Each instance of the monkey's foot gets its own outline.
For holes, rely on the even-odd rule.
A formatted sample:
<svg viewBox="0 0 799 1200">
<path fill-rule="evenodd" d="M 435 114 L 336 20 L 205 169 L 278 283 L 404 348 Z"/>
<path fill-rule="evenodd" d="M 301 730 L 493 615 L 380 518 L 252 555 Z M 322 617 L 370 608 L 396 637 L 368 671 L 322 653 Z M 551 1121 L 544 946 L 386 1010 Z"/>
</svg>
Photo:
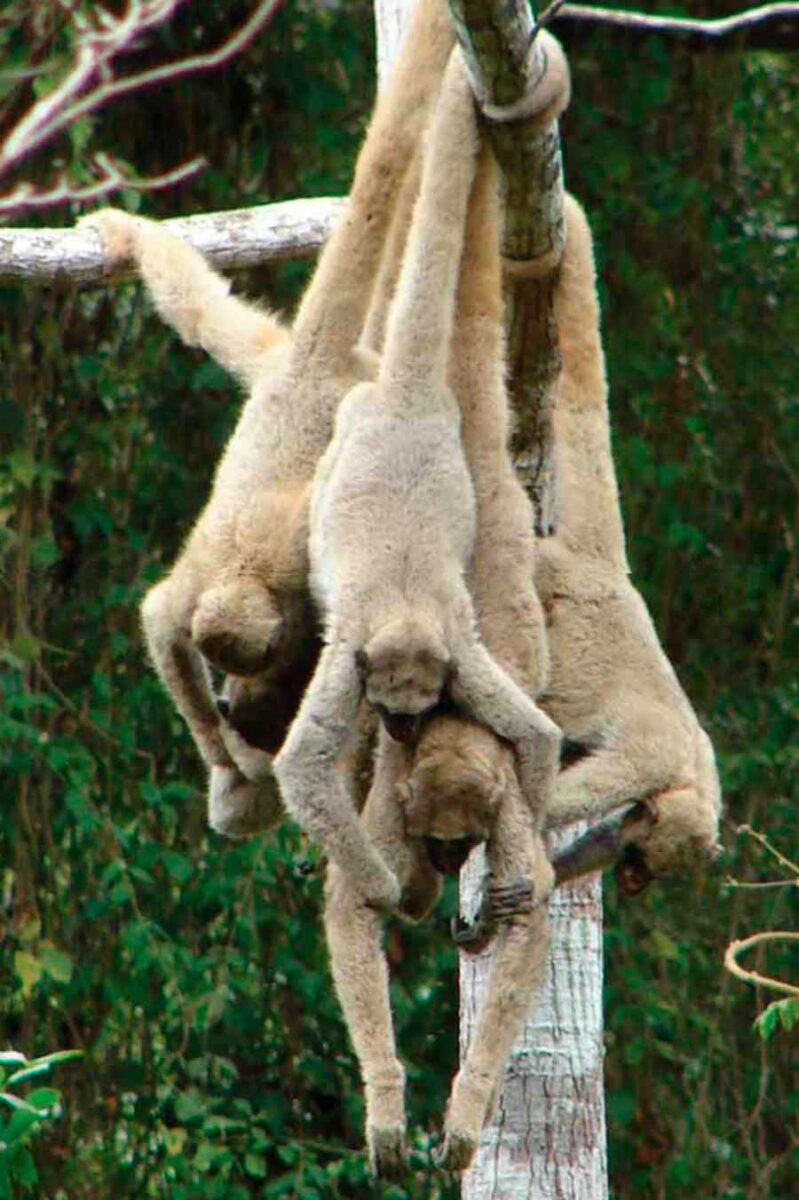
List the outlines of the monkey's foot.
<svg viewBox="0 0 799 1200">
<path fill-rule="evenodd" d="M 451 922 L 451 935 L 456 945 L 466 953 L 473 954 L 481 953 L 490 943 L 497 932 L 500 925 L 510 923 L 519 916 L 529 914 L 535 906 L 535 893 L 531 880 L 526 877 L 520 877 L 512 883 L 499 885 L 489 884 L 478 912 L 473 922 L 469 922 L 458 916 Z"/>
<path fill-rule="evenodd" d="M 475 1154 L 479 1141 L 478 1137 L 464 1130 L 451 1129 L 445 1131 L 441 1145 L 433 1150 L 433 1161 L 435 1166 L 442 1170 L 461 1172 L 468 1168 Z"/>
<path fill-rule="evenodd" d="M 405 1131 L 404 1126 L 391 1127 L 379 1126 L 370 1126 L 367 1131 L 368 1156 L 370 1172 L 376 1180 L 401 1180 L 408 1171 L 408 1162 Z"/>
</svg>

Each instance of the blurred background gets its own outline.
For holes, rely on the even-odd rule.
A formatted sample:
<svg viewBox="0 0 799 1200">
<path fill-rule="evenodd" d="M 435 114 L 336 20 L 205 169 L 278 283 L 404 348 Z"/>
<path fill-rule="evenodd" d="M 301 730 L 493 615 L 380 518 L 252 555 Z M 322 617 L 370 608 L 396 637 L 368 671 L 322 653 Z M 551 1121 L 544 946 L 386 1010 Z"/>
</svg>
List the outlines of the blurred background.
<svg viewBox="0 0 799 1200">
<path fill-rule="evenodd" d="M 171 561 L 206 496 L 213 466 L 238 413 L 237 389 L 206 356 L 182 347 L 152 314 L 137 286 L 84 289 L 0 285 L 0 767 L 0 1041 L 31 1054 L 80 1046 L 86 1058 L 58 1069 L 64 1111 L 10 1167 L 0 1159 L 0 1196 L 190 1200 L 372 1196 L 361 1148 L 362 1105 L 358 1075 L 328 974 L 320 919 L 321 879 L 297 870 L 308 851 L 294 829 L 233 845 L 204 829 L 203 772 L 186 731 L 146 663 L 136 610 L 143 593 Z M 724 860 L 705 882 L 656 884 L 640 900 L 626 900 L 606 881 L 606 1070 L 612 1194 L 615 1200 L 790 1200 L 799 1194 L 799 1054 L 789 1012 L 752 1026 L 771 998 L 727 976 L 720 963 L 728 940 L 764 928 L 797 928 L 797 888 L 739 889 L 726 882 L 791 878 L 766 849 L 737 827 L 747 823 L 794 860 L 799 839 L 799 629 L 796 604 L 799 525 L 799 57 L 789 50 L 692 49 L 663 38 L 556 23 L 571 60 L 575 95 L 562 127 L 567 183 L 588 209 L 597 242 L 617 461 L 633 572 L 680 677 L 717 745 L 727 805 Z M 56 153 L 79 180 L 88 139 L 149 175 L 201 153 L 211 165 L 193 181 L 162 194 L 124 193 L 113 202 L 158 218 L 345 191 L 374 92 L 372 10 L 367 0 L 294 0 L 248 51 L 223 70 L 126 98 L 25 164 L 28 179 L 46 181 Z M 457 1057 L 457 959 L 442 918 L 416 930 L 392 924 L 388 937 L 400 1049 L 409 1071 L 409 1112 L 419 1155 L 436 1131 Z M 0 19 L 0 136 L 30 102 L 36 86 L 20 88 L 13 65 L 61 61 L 71 44 L 61 5 L 9 0 Z M 250 10 L 238 0 L 184 7 L 132 57 L 136 67 L 219 42 Z M 238 277 L 236 288 L 290 313 L 311 264 L 291 261 Z M 453 1182 L 424 1173 L 378 1194 L 424 1200 L 456 1196 Z M 772 948 L 761 966 L 797 981 L 799 954 Z M 63 206 L 17 223 L 71 226 L 79 210 Z M 720 16 L 721 8 L 698 0 L 691 15 Z"/>
</svg>

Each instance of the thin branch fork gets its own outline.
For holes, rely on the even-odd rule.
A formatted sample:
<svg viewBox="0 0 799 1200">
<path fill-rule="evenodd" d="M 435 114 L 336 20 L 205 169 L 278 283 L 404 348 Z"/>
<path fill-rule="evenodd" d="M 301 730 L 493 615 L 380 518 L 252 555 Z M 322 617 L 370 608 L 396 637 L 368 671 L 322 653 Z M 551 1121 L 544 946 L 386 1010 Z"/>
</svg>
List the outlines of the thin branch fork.
<svg viewBox="0 0 799 1200">
<path fill-rule="evenodd" d="M 799 932 L 779 930 L 759 932 L 744 939 L 735 940 L 728 945 L 724 958 L 724 966 L 731 974 L 747 983 L 777 991 L 792 997 L 799 998 L 799 987 L 776 978 L 743 968 L 738 961 L 738 957 L 755 946 L 769 942 L 782 942 L 786 941 L 799 942 Z"/>
<path fill-rule="evenodd" d="M 73 12 L 72 18 L 78 37 L 74 61 L 61 83 L 28 110 L 0 145 L 0 176 L 6 175 L 24 159 L 82 117 L 95 112 L 113 100 L 130 93 L 223 65 L 244 49 L 266 25 L 284 0 L 260 0 L 248 19 L 215 50 L 191 56 L 121 78 L 114 78 L 113 71 L 115 60 L 136 46 L 142 34 L 168 20 L 184 0 L 130 0 L 118 18 L 100 7 L 89 15 Z M 5 196 L 6 206 L 10 208 L 10 198 Z"/>
</svg>

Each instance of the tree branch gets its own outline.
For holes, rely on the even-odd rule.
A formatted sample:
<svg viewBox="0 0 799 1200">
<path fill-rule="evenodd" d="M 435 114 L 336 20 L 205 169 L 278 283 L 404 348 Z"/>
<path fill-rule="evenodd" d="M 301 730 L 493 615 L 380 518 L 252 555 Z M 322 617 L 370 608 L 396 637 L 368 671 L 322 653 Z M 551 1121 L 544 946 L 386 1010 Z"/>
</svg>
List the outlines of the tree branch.
<svg viewBox="0 0 799 1200">
<path fill-rule="evenodd" d="M 724 958 L 725 968 L 736 977 L 750 984 L 776 990 L 793 997 L 799 997 L 799 987 L 776 978 L 743 968 L 737 961 L 738 955 L 761 943 L 777 941 L 799 941 L 799 932 L 778 930 L 774 931 L 761 932 L 741 940 L 734 940 L 727 948 Z"/>
<path fill-rule="evenodd" d="M 121 78 L 113 78 L 115 60 L 139 44 L 142 33 L 165 22 L 184 0 L 129 0 L 120 16 L 116 16 L 100 7 L 86 15 L 73 10 L 71 17 L 78 35 L 73 63 L 60 83 L 34 104 L 17 123 L 0 145 L 0 177 L 7 174 L 24 159 L 81 118 L 97 111 L 113 100 L 139 90 L 223 65 L 244 49 L 265 26 L 284 0 L 260 0 L 248 20 L 215 50 L 191 56 Z M 23 200 L 15 206 L 29 206 L 37 193 L 25 191 Z M 3 209 L 10 210 L 12 193 L 0 198 Z"/>
<path fill-rule="evenodd" d="M 744 43 L 751 46 L 767 46 L 796 47 L 799 43 L 799 3 L 791 2 L 766 4 L 727 17 L 714 19 L 699 19 L 663 16 L 570 3 L 554 2 L 542 15 L 540 25 L 557 21 L 578 24 L 603 24 L 626 29 L 641 35 L 663 35 L 677 38 L 697 47 L 720 46 Z"/>
<path fill-rule="evenodd" d="M 166 221 L 164 225 L 199 249 L 216 268 L 239 269 L 278 259 L 298 258 L 313 254 L 324 244 L 346 201 L 336 198 L 321 198 L 294 201 Z M 109 269 L 105 262 L 99 235 L 95 229 L 0 228 L 0 281 L 20 280 L 47 285 L 68 282 L 74 285 L 98 284 L 133 276 L 132 270 Z"/>
</svg>

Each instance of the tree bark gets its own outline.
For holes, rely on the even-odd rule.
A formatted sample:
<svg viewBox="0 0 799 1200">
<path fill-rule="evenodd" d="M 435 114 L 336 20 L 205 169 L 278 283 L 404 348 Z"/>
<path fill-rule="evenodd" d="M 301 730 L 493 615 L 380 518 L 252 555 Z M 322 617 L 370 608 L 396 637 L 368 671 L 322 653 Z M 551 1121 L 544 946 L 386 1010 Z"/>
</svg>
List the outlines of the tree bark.
<svg viewBox="0 0 799 1200">
<path fill-rule="evenodd" d="M 607 1200 L 607 1177 L 603 1069 L 601 877 L 596 876 L 560 888 L 551 900 L 552 944 L 548 970 L 523 1034 L 511 1055 L 496 1113 L 461 1189 L 465 1200 Z M 555 275 L 551 272 L 542 278 L 516 281 L 511 293 L 508 350 L 516 425 L 513 448 L 519 470 L 533 502 L 537 532 L 544 535 L 554 530 L 554 459 L 551 426 L 553 390 L 560 363 L 552 306 Z M 504 254 L 508 260 L 541 259 L 559 251 L 563 243 L 562 171 L 557 124 L 533 131 L 522 121 L 496 123 L 487 125 L 505 181 L 506 215 Z M 529 57 L 535 21 L 525 0 L 450 0 L 478 99 L 486 107 L 517 104 L 538 67 Z M 461 956 L 461 1051 L 464 1056 L 486 989 L 491 960 L 491 949 L 477 959 Z M 484 871 L 483 855 L 475 855 L 461 876 L 462 910 L 470 917 L 478 906 Z"/>
</svg>

